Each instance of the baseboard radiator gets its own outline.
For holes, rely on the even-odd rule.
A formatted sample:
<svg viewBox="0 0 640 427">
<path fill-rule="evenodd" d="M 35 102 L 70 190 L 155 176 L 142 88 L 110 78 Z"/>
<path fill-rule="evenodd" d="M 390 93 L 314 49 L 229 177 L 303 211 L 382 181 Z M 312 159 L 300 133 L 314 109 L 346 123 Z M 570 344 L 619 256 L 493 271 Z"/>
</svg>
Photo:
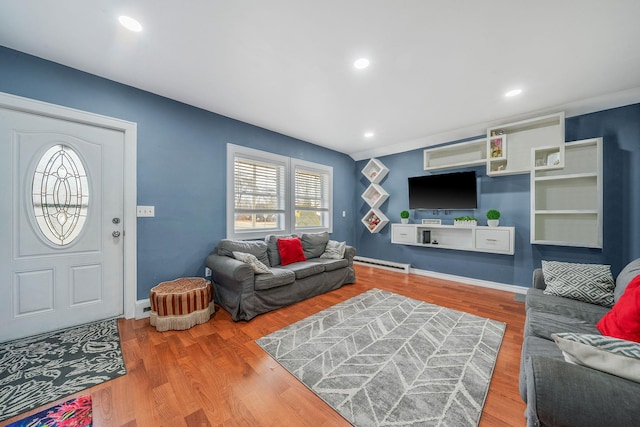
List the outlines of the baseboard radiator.
<svg viewBox="0 0 640 427">
<path fill-rule="evenodd" d="M 410 270 L 410 264 L 399 263 L 383 260 L 369 258 L 357 256 L 354 256 L 354 262 L 356 263 L 393 271 L 400 271 L 409 274 Z"/>
</svg>

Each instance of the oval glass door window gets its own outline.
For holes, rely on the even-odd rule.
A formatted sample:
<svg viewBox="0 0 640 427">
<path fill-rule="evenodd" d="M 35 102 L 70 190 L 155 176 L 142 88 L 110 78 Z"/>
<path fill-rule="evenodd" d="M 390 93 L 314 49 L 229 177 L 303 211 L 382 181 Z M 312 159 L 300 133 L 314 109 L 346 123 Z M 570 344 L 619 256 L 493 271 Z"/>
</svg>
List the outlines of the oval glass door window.
<svg viewBox="0 0 640 427">
<path fill-rule="evenodd" d="M 34 173 L 32 188 L 32 201 L 36 222 L 40 230 L 49 241 L 60 246 L 68 245 L 76 239 L 82 230 L 86 222 L 89 203 L 89 190 L 86 170 L 81 160 L 77 154 L 71 147 L 64 145 L 55 145 L 46 151 L 38 163 Z"/>
</svg>

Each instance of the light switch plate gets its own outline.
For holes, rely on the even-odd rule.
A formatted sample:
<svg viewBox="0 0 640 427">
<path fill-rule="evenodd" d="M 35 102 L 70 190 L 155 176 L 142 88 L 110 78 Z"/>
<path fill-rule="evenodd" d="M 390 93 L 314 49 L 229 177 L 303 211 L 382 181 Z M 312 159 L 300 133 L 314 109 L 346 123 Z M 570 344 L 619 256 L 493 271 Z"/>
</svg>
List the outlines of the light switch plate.
<svg viewBox="0 0 640 427">
<path fill-rule="evenodd" d="M 154 217 L 155 215 L 155 207 L 153 206 L 137 206 L 137 217 Z"/>
</svg>

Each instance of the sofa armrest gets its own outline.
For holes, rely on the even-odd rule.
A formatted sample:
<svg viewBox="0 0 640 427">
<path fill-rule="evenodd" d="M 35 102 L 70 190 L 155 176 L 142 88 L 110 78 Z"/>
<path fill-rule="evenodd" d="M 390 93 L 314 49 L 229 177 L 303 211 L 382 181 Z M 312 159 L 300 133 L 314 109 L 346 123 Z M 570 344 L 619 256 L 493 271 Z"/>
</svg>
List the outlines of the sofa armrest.
<svg viewBox="0 0 640 427">
<path fill-rule="evenodd" d="M 356 250 L 355 247 L 351 246 L 346 246 L 343 258 L 348 260 L 349 266 L 353 266 L 353 261 L 356 254 Z"/>
<path fill-rule="evenodd" d="M 254 272 L 252 267 L 248 264 L 230 257 L 222 255 L 212 254 L 207 257 L 206 264 L 212 271 L 214 281 L 218 283 L 237 283 L 238 285 L 249 282 L 252 286 L 254 282 Z"/>
<path fill-rule="evenodd" d="M 544 278 L 543 273 L 541 268 L 535 268 L 533 272 L 533 276 L 532 280 L 533 288 L 545 290 L 543 289 L 546 289 L 546 284 Z"/>
<path fill-rule="evenodd" d="M 640 384 L 593 369 L 568 363 L 563 360 L 536 355 L 532 355 L 525 363 L 525 369 L 527 381 L 527 426 L 635 426 L 640 418 L 640 407 L 637 396 L 640 395 Z"/>
</svg>

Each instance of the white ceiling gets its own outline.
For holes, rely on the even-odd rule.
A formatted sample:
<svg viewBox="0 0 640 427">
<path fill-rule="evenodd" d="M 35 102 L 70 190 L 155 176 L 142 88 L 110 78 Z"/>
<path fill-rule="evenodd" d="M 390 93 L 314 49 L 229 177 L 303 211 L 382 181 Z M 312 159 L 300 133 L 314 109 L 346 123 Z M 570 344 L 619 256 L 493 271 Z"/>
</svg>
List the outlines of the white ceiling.
<svg viewBox="0 0 640 427">
<path fill-rule="evenodd" d="M 5 46 L 351 155 L 355 160 L 412 149 L 480 134 L 487 125 L 562 110 L 571 115 L 640 101 L 640 1 L 636 0 L 439 0 L 191 0 L 187 1 L 165 0 L 1 0 L 0 5 L 0 44 Z M 145 30 L 133 34 L 118 25 L 117 16 L 125 14 L 140 20 Z M 351 64 L 360 57 L 369 57 L 371 66 L 357 71 Z M 524 92 L 516 98 L 504 98 L 503 93 L 519 86 Z M 368 141 L 362 134 L 370 129 L 377 134 Z"/>
</svg>

